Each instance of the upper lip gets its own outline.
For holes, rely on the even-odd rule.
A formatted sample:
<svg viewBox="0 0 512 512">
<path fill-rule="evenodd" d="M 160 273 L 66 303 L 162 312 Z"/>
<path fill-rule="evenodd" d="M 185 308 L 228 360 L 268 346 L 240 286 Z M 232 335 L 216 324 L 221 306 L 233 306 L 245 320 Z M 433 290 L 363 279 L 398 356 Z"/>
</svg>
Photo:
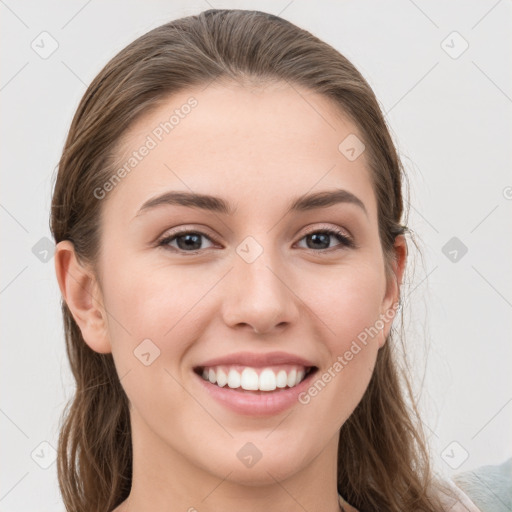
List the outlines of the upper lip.
<svg viewBox="0 0 512 512">
<path fill-rule="evenodd" d="M 304 366 L 305 367 L 315 367 L 314 363 L 300 356 L 283 352 L 277 352 L 263 353 L 239 352 L 210 359 L 196 366 L 196 368 L 213 367 L 223 365 L 234 365 L 234 364 L 251 367 L 261 367 L 287 364 Z"/>
</svg>

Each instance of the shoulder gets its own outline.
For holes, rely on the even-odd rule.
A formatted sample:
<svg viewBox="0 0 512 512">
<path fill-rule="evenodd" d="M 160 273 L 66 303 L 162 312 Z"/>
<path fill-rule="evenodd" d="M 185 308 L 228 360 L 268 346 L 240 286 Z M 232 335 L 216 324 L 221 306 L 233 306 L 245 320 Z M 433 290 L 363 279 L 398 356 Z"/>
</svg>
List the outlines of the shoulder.
<svg viewBox="0 0 512 512">
<path fill-rule="evenodd" d="M 445 479 L 442 483 L 443 489 L 439 495 L 443 507 L 442 512 L 488 512 L 478 508 L 469 496 L 451 479 Z"/>
<path fill-rule="evenodd" d="M 443 512 L 512 512 L 512 458 L 499 465 L 490 465 L 482 466 L 470 471 L 456 473 L 452 478 L 435 478 L 434 494 L 438 496 L 441 502 Z M 345 512 L 359 512 L 355 508 L 350 506 L 340 495 L 340 502 Z"/>
<path fill-rule="evenodd" d="M 461 472 L 454 475 L 452 479 L 454 484 L 468 497 L 481 512 L 504 512 L 512 510 L 512 457 L 499 465 L 490 465 L 482 466 L 470 471 Z"/>
</svg>

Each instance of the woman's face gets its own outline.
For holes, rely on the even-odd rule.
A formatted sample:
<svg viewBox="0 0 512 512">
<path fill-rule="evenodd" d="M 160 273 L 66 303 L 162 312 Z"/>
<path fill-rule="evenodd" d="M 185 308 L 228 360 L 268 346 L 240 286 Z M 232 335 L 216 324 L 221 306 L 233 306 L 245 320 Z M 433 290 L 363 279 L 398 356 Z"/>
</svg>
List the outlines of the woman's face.
<svg viewBox="0 0 512 512">
<path fill-rule="evenodd" d="M 99 272 L 105 329 L 103 337 L 84 335 L 89 345 L 99 352 L 112 352 L 121 382 L 130 402 L 135 455 L 160 475 L 171 461 L 181 460 L 180 471 L 199 470 L 216 477 L 253 484 L 283 479 L 323 460 L 335 461 L 338 431 L 361 399 L 370 380 L 378 351 L 390 329 L 398 292 L 395 280 L 386 281 L 383 255 L 378 235 L 377 208 L 361 133 L 347 117 L 337 114 L 328 99 L 298 87 L 280 83 L 257 88 L 215 84 L 178 93 L 130 128 L 119 152 L 119 179 L 96 193 L 103 206 Z M 320 193 L 335 193 L 332 200 L 313 199 Z M 306 379 L 296 385 L 303 371 Z"/>
</svg>

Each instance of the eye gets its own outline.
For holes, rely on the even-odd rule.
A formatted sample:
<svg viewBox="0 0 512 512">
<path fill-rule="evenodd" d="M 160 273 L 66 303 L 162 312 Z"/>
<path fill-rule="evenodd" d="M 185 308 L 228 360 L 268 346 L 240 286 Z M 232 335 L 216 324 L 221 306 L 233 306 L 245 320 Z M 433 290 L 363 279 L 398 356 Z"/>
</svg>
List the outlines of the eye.
<svg viewBox="0 0 512 512">
<path fill-rule="evenodd" d="M 170 247 L 179 251 L 194 253 L 204 249 L 201 245 L 201 236 L 211 241 L 210 237 L 209 237 L 203 233 L 196 231 L 182 231 L 165 237 L 160 241 L 158 242 L 158 246 Z M 177 248 L 171 245 L 174 241 L 177 243 Z"/>
<path fill-rule="evenodd" d="M 344 248 L 355 248 L 356 246 L 353 240 L 341 231 L 334 228 L 326 228 L 307 233 L 301 240 L 308 240 L 307 249 L 318 250 L 315 252 L 322 252 Z M 201 250 L 211 248 L 213 245 L 209 247 L 203 247 L 201 241 L 201 237 L 211 242 L 211 238 L 205 234 L 199 231 L 184 230 L 166 236 L 159 241 L 157 245 L 178 252 L 187 252 L 191 254 L 195 254 L 201 252 Z M 330 243 L 334 237 L 340 242 L 332 248 Z M 176 243 L 176 246 L 171 244 Z"/>
<path fill-rule="evenodd" d="M 330 245 L 330 240 L 333 236 L 339 241 L 342 248 L 354 248 L 355 244 L 351 238 L 350 238 L 341 231 L 334 228 L 329 228 L 313 231 L 304 236 L 301 240 L 306 240 L 312 242 L 307 244 L 307 249 L 319 249 L 324 250 L 333 249 Z M 337 250 L 335 246 L 333 250 Z"/>
</svg>

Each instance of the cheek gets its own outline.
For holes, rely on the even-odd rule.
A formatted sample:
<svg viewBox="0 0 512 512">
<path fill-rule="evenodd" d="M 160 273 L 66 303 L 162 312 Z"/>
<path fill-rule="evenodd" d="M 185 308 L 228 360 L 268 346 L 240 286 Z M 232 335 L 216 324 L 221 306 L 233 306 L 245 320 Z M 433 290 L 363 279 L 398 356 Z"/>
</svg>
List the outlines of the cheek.
<svg viewBox="0 0 512 512">
<path fill-rule="evenodd" d="M 323 419 L 305 426 L 313 436 L 321 424 L 330 424 L 334 428 L 339 428 L 353 412 L 364 395 L 372 376 L 379 347 L 378 342 L 381 332 L 376 326 L 380 315 L 380 295 L 382 282 L 378 273 L 369 268 L 362 273 L 333 281 L 326 292 L 312 297 L 315 309 L 324 326 L 321 337 L 323 348 L 327 348 L 328 355 L 325 360 L 326 367 L 322 367 L 300 399 L 308 416 Z"/>
<path fill-rule="evenodd" d="M 109 334 L 114 355 L 131 354 L 145 340 L 149 339 L 158 347 L 161 352 L 171 356 L 173 364 L 179 364 L 182 355 L 186 350 L 200 335 L 204 318 L 203 299 L 218 279 L 215 275 L 181 270 L 178 268 L 171 272 L 167 269 L 145 267 L 140 261 L 131 265 L 126 260 L 123 265 L 113 269 L 105 280 L 105 290 L 110 290 L 109 294 L 105 293 L 105 305 L 109 314 Z"/>
<path fill-rule="evenodd" d="M 184 377 L 182 361 L 188 350 L 200 336 L 205 327 L 200 323 L 203 314 L 201 299 L 211 287 L 214 280 L 212 275 L 208 280 L 190 282 L 190 273 L 174 272 L 145 268 L 145 272 L 129 271 L 130 265 L 126 262 L 110 273 L 105 284 L 111 295 L 106 295 L 105 306 L 109 312 L 109 334 L 112 345 L 112 351 L 118 374 L 122 380 L 122 385 L 131 403 L 141 415 L 156 426 L 169 424 L 172 418 L 172 410 L 187 410 L 189 398 L 180 385 Z M 137 268 L 144 268 L 138 262 Z"/>
<path fill-rule="evenodd" d="M 375 329 L 371 329 L 377 324 L 380 314 L 385 288 L 384 276 L 379 272 L 380 266 L 378 261 L 371 264 L 362 265 L 340 269 L 336 274 L 322 280 L 314 293 L 308 292 L 310 303 L 315 312 L 325 325 L 329 336 L 331 353 L 336 356 L 348 349 L 352 340 L 364 338 L 364 333 L 370 331 L 375 335 Z"/>
</svg>

